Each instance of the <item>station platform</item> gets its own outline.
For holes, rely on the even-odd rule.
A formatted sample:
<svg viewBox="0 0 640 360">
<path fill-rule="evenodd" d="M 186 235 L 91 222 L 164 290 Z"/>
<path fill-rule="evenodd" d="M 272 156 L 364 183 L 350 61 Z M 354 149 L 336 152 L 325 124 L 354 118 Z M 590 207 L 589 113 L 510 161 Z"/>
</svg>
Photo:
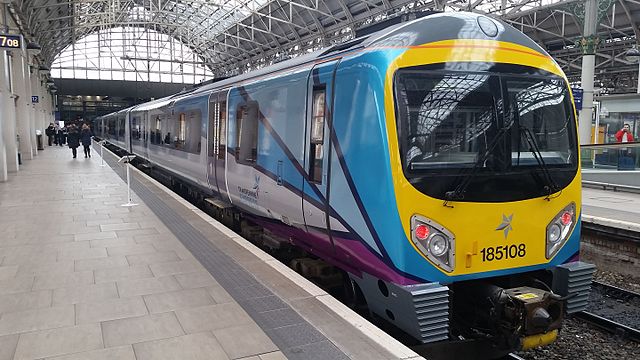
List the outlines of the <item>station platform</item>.
<svg viewBox="0 0 640 360">
<path fill-rule="evenodd" d="M 94 150 L 91 159 L 73 158 L 68 148 L 48 147 L 33 160 L 27 162 L 0 187 L 0 359 L 245 359 L 250 360 L 307 359 L 422 359 L 418 355 L 365 320 L 319 288 L 140 172 L 132 171 L 133 200 L 138 206 L 122 207 L 127 201 L 126 183 L 122 180 L 123 170 L 115 156 L 105 150 L 105 162 L 110 165 L 101 167 L 99 153 Z"/>
<path fill-rule="evenodd" d="M 621 192 L 585 187 L 583 186 L 582 192 L 583 196 L 582 211 L 582 221 L 599 225 L 607 226 L 624 230 L 640 232 L 640 194 L 629 192 Z"/>
</svg>

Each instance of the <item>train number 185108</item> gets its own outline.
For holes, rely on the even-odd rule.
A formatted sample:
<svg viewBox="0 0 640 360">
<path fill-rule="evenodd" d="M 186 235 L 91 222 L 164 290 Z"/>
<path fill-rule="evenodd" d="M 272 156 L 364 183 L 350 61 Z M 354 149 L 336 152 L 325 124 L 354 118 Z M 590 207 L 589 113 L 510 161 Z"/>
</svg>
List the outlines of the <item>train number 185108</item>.
<svg viewBox="0 0 640 360">
<path fill-rule="evenodd" d="M 480 252 L 482 256 L 482 262 L 507 259 L 511 259 L 519 257 L 524 257 L 526 254 L 526 245 L 522 243 L 515 245 L 510 245 L 491 247 L 487 247 L 483 248 Z"/>
</svg>

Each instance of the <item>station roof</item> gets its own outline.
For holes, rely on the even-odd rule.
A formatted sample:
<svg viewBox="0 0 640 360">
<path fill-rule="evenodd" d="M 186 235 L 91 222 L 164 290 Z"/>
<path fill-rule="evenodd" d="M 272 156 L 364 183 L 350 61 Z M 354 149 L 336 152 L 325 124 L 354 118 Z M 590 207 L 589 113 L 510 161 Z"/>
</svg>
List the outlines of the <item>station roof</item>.
<svg viewBox="0 0 640 360">
<path fill-rule="evenodd" d="M 11 0 L 10 11 L 24 32 L 43 46 L 42 57 L 45 64 L 51 65 L 56 57 L 68 46 L 82 37 L 112 28 L 133 27 L 150 29 L 179 40 L 200 57 L 214 76 L 227 76 L 243 72 L 351 39 L 359 29 L 392 17 L 426 10 L 441 11 L 472 11 L 500 18 L 524 32 L 550 52 L 573 81 L 580 80 L 581 50 L 575 43 L 582 35 L 583 24 L 580 18 L 580 6 L 584 0 L 424 0 L 420 1 L 396 0 L 94 0 Z M 596 71 L 597 85 L 618 92 L 633 88 L 637 82 L 638 66 L 627 60 L 624 55 L 637 42 L 640 17 L 640 0 L 598 0 L 605 10 L 597 32 L 602 42 L 597 52 Z"/>
</svg>

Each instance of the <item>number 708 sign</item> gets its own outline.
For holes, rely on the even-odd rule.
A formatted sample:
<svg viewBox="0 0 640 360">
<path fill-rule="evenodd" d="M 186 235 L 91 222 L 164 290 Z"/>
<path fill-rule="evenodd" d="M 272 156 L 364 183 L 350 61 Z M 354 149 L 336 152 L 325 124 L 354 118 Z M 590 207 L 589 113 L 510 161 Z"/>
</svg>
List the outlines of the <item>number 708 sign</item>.
<svg viewBox="0 0 640 360">
<path fill-rule="evenodd" d="M 2 48 L 19 49 L 21 46 L 21 36 L 19 35 L 0 34 L 0 48 Z"/>
</svg>

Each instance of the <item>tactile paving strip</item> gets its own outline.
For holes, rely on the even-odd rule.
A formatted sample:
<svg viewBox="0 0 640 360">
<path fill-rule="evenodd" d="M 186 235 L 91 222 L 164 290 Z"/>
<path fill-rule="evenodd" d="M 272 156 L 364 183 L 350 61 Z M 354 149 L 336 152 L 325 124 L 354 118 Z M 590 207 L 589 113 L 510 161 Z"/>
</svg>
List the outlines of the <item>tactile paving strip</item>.
<svg viewBox="0 0 640 360">
<path fill-rule="evenodd" d="M 254 320 L 288 359 L 314 360 L 349 359 L 345 354 L 287 304 L 262 284 L 250 273 L 208 240 L 196 229 L 151 191 L 132 176 L 131 181 L 132 189 L 220 284 Z M 106 155 L 105 160 L 118 175 L 126 181 L 125 168 L 118 165 L 112 156 Z"/>
</svg>

